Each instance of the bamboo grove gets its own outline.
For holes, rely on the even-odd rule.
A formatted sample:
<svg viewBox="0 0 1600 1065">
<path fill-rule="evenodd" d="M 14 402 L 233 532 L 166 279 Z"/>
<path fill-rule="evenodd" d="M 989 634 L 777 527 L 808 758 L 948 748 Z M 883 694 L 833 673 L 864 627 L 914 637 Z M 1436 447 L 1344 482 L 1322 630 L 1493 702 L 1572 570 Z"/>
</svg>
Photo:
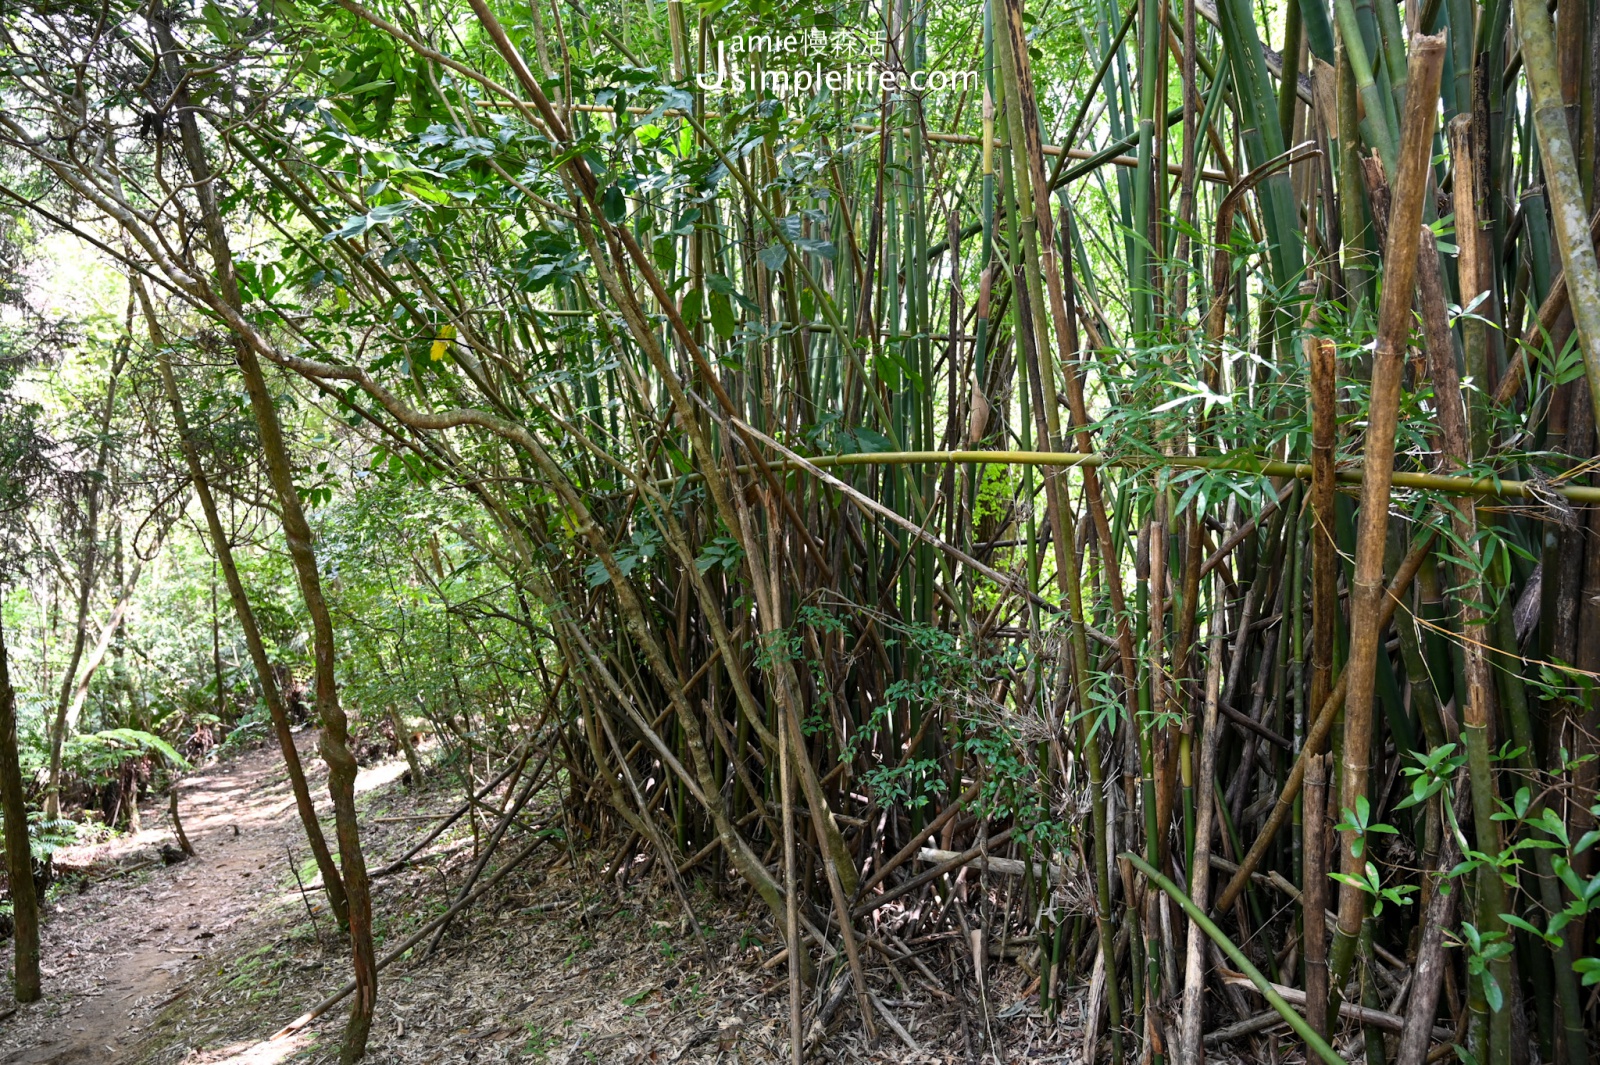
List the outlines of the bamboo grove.
<svg viewBox="0 0 1600 1065">
<path fill-rule="evenodd" d="M 345 1056 L 357 1057 L 381 1004 L 330 620 L 282 403 L 319 403 L 366 445 L 367 477 L 471 503 L 455 530 L 496 582 L 462 610 L 513 624 L 548 669 L 542 709 L 520 725 L 573 838 L 624 856 L 648 851 L 687 909 L 691 878 L 743 882 L 787 953 L 789 1054 L 798 1062 L 834 1017 L 878 1029 L 872 989 L 915 934 L 961 929 L 958 972 L 991 942 L 1020 942 L 1046 1018 L 1076 996 L 1093 1060 L 1352 1060 L 1587 1061 L 1600 971 L 1595 680 L 1600 680 L 1599 269 L 1593 247 L 1600 140 L 1600 20 L 1578 0 L 1286 0 L 1267 9 L 1238 0 L 986 0 L 985 4 L 581 3 L 141 3 L 7 4 L 2 37 L 5 199 L 123 265 L 138 310 L 132 357 L 159 371 L 196 491 L 207 497 L 206 425 L 184 414 L 198 364 L 223 352 L 247 405 L 314 631 L 317 704 L 340 822 L 323 874 L 349 927 L 357 988 Z M 810 54 L 847 40 L 883 78 L 803 89 Z"/>
</svg>

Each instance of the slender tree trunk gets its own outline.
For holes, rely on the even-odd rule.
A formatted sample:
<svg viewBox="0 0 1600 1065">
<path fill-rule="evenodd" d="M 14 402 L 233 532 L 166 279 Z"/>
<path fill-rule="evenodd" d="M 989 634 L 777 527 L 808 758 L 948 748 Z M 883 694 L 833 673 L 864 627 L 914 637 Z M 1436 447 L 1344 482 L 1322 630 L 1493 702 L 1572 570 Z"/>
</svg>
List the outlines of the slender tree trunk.
<svg viewBox="0 0 1600 1065">
<path fill-rule="evenodd" d="M 329 768 L 328 785 L 334 808 L 336 833 L 345 888 L 356 989 L 339 1059 L 346 1065 L 364 1056 L 377 996 L 377 969 L 372 937 L 369 879 L 361 847 L 354 791 L 358 767 L 348 743 L 348 721 L 340 703 L 335 672 L 336 648 L 331 620 L 318 574 L 311 530 L 304 514 L 275 406 L 255 351 L 245 339 L 237 338 L 234 351 L 254 416 L 267 471 L 280 507 L 285 537 L 303 599 L 312 624 L 316 698 L 321 719 L 320 750 Z M 212 184 L 212 176 L 173 36 L 163 13 L 150 19 L 162 48 L 166 76 L 172 85 L 182 142 L 213 261 L 213 281 L 223 302 L 238 313 L 243 309 L 232 269 L 231 250 Z"/>
<path fill-rule="evenodd" d="M 282 523 L 300 590 L 312 623 L 316 700 L 321 720 L 320 751 L 329 768 L 328 786 L 335 813 L 335 829 L 346 893 L 356 989 L 341 1054 L 342 1064 L 364 1057 L 377 992 L 377 976 L 372 937 L 369 881 L 361 846 L 353 789 L 359 768 L 349 746 L 349 722 L 340 703 L 335 672 L 336 649 L 332 624 L 317 570 L 312 534 L 302 509 L 277 414 L 258 359 L 246 342 L 237 344 L 237 359 L 251 404 L 270 478 L 281 508 Z"/>
<path fill-rule="evenodd" d="M 101 486 L 109 457 L 109 430 L 120 373 L 127 357 L 128 345 L 119 343 L 108 377 L 105 401 L 98 424 L 100 440 L 95 469 L 85 487 L 85 523 L 83 537 L 83 553 L 79 566 L 79 583 L 75 608 L 75 625 L 72 649 L 64 673 L 50 732 L 50 756 L 44 808 L 47 817 L 52 819 L 60 817 L 60 776 L 63 748 L 70 721 L 69 715 L 75 683 L 87 640 L 87 626 L 98 556 L 98 523 Z"/>
<path fill-rule="evenodd" d="M 17 737 L 16 694 L 11 682 L 4 633 L 0 631 L 0 805 L 4 819 L 7 867 L 13 911 L 14 998 L 21 1004 L 36 1001 L 41 996 L 39 923 Z"/>
<path fill-rule="evenodd" d="M 134 568 L 125 585 L 119 585 L 117 601 L 101 635 L 87 657 L 81 664 L 81 674 L 75 686 L 65 718 L 66 731 L 74 731 L 94 676 L 102 664 L 116 634 L 123 624 L 133 591 L 142 573 L 143 565 L 142 560 Z"/>
<path fill-rule="evenodd" d="M 341 927 L 349 927 L 348 906 L 343 881 L 325 840 L 273 670 L 237 566 L 194 440 L 167 350 L 165 336 L 143 283 L 136 278 L 134 282 L 147 322 L 164 389 L 189 472 L 207 524 L 209 536 L 247 646 L 280 747 L 298 812 L 311 850 L 316 861 L 333 914 Z"/>
</svg>

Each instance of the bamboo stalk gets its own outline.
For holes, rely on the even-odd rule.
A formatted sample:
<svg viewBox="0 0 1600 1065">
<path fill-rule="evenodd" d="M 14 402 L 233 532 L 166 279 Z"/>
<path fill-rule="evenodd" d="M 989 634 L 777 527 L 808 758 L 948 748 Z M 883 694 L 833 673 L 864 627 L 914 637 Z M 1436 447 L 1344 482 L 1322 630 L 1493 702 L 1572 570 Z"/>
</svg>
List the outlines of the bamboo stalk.
<svg viewBox="0 0 1600 1065">
<path fill-rule="evenodd" d="M 1445 324 L 1442 286 L 1431 231 L 1422 226 L 1423 264 L 1419 291 L 1428 342 L 1429 369 L 1432 374 L 1443 444 L 1443 461 L 1446 468 L 1472 460 L 1475 450 L 1469 431 L 1452 347 Z M 1466 688 L 1462 709 L 1462 740 L 1468 756 L 1468 779 L 1473 798 L 1474 824 L 1478 845 L 1485 854 L 1493 856 L 1501 853 L 1496 793 L 1489 757 L 1489 730 L 1493 713 L 1493 682 L 1481 640 L 1469 639 L 1461 644 Z M 1451 516 L 1457 550 L 1470 561 L 1456 566 L 1461 592 L 1457 601 L 1462 633 L 1483 631 L 1486 619 L 1479 603 L 1482 597 L 1482 576 L 1470 562 L 1478 559 L 1478 522 L 1474 506 L 1455 507 Z M 1475 922 L 1480 929 L 1504 935 L 1506 902 L 1499 872 L 1485 868 L 1478 877 L 1479 898 Z M 1508 1060 L 1510 1052 L 1510 1012 L 1501 1008 L 1491 1020 L 1490 1058 L 1497 1062 Z M 1510 964 L 1504 959 L 1490 970 L 1503 988 L 1509 988 Z M 1475 245 L 1461 257 L 1463 274 L 1476 269 Z"/>
<path fill-rule="evenodd" d="M 804 948 L 799 934 L 797 862 L 797 854 L 792 795 L 792 771 L 789 765 L 789 745 L 786 731 L 779 742 L 779 771 L 783 832 L 785 915 L 785 938 L 788 945 L 788 984 L 790 1043 L 790 1060 L 793 1065 L 801 1065 L 805 1048 L 802 1014 L 803 969 L 805 961 Z"/>
<path fill-rule="evenodd" d="M 1562 96 L 1554 29 L 1547 9 L 1535 0 L 1513 0 L 1530 97 L 1532 123 L 1537 133 L 1551 213 L 1551 221 L 1560 251 L 1593 409 L 1600 410 L 1600 264 L 1589 236 L 1585 198 Z"/>
<path fill-rule="evenodd" d="M 1308 1020 L 1314 1030 L 1325 1039 L 1328 1035 L 1329 972 L 1327 966 L 1327 932 L 1326 923 L 1328 884 L 1326 797 L 1327 789 L 1326 755 L 1314 754 L 1309 757 L 1305 774 L 1302 813 L 1304 828 L 1302 917 L 1301 928 L 1304 944 L 1305 988 Z"/>
<path fill-rule="evenodd" d="M 1444 951 L 1444 935 L 1451 922 L 1459 892 L 1437 890 L 1446 886 L 1446 876 L 1460 858 L 1454 833 L 1445 832 L 1437 868 L 1424 874 L 1433 877 L 1437 883 L 1422 923 L 1422 934 L 1418 944 L 1408 1007 L 1396 1057 L 1396 1065 L 1423 1065 L 1433 1034 L 1433 1024 L 1448 957 Z"/>
<path fill-rule="evenodd" d="M 1195 820 L 1190 899 L 1202 911 L 1208 904 L 1210 877 L 1210 845 L 1214 826 L 1213 815 L 1215 807 L 1213 799 L 1219 736 L 1219 708 L 1222 667 L 1222 627 L 1219 617 L 1213 619 L 1207 657 L 1204 714 L 1202 725 L 1200 769 L 1196 785 L 1200 799 Z M 1203 931 L 1198 922 L 1190 921 L 1186 948 L 1186 966 L 1183 1000 L 1181 1047 L 1186 1059 L 1200 1064 L 1204 1059 L 1202 1000 L 1205 976 Z M 1219 582 L 1212 601 L 1217 604 L 1224 602 L 1224 594 Z"/>
<path fill-rule="evenodd" d="M 1564 271 L 1554 278 L 1548 293 L 1539 306 L 1536 314 L 1523 331 L 1504 374 L 1495 388 L 1494 401 L 1497 406 L 1504 406 L 1516 397 L 1526 382 L 1526 365 L 1529 349 L 1536 349 L 1543 346 L 1546 336 L 1552 334 L 1563 314 L 1570 310 L 1570 299 Z M 1600 239 L 1600 210 L 1589 219 L 1589 239 L 1591 243 Z"/>
<path fill-rule="evenodd" d="M 1323 1038 L 1316 1033 L 1285 999 L 1276 986 L 1266 979 L 1239 948 L 1230 941 L 1210 918 L 1173 883 L 1134 854 L 1127 852 L 1120 857 L 1135 866 L 1154 884 L 1180 905 L 1189 917 L 1241 970 L 1260 993 L 1327 1065 L 1344 1065 L 1343 1060 Z"/>
<path fill-rule="evenodd" d="M 1373 364 L 1364 454 L 1364 470 L 1350 614 L 1350 650 L 1345 670 L 1347 693 L 1345 700 L 1340 805 L 1351 810 L 1366 792 L 1373 730 L 1373 697 L 1385 591 L 1383 571 L 1400 392 L 1418 258 L 1417 232 L 1421 221 L 1445 39 L 1442 35 L 1412 39 L 1410 91 L 1402 136 L 1403 150 L 1392 187 L 1389 232 L 1384 258 L 1385 278 Z M 1369 897 L 1350 883 L 1342 883 L 1338 895 L 1339 926 L 1332 950 L 1330 991 L 1337 996 L 1349 971 Z M 1353 830 L 1344 832 L 1341 873 L 1361 879 L 1365 862 Z"/>
<path fill-rule="evenodd" d="M 957 451 L 873 452 L 794 457 L 770 463 L 774 469 L 827 469 L 852 466 L 886 466 L 942 463 L 1158 470 L 1164 467 L 1232 471 L 1251 476 L 1296 478 L 1309 481 L 1315 478 L 1314 464 L 1289 462 L 1240 453 L 1225 456 L 1111 455 L 1081 452 L 995 451 Z M 1453 495 L 1542 501 L 1556 495 L 1575 503 L 1600 503 L 1600 488 L 1570 484 L 1549 484 L 1492 477 L 1461 477 L 1393 470 L 1387 477 L 1391 486 Z M 1361 485 L 1366 481 L 1362 468 L 1335 469 L 1334 480 L 1340 484 Z M 676 478 L 654 482 L 660 489 L 683 483 L 697 483 L 699 475 L 692 473 Z M 751 466 L 737 466 L 737 473 L 755 469 Z"/>
</svg>

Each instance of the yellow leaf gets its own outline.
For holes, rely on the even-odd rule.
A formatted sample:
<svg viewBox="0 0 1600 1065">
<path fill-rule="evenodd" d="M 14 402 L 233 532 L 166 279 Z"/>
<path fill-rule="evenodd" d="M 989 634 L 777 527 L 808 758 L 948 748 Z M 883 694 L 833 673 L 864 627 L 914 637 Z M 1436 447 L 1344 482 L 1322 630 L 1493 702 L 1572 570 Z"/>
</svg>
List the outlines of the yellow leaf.
<svg viewBox="0 0 1600 1065">
<path fill-rule="evenodd" d="M 439 327 L 438 335 L 431 345 L 430 354 L 431 361 L 440 361 L 449 349 L 450 340 L 455 336 L 456 330 L 453 325 L 446 324 Z"/>
</svg>

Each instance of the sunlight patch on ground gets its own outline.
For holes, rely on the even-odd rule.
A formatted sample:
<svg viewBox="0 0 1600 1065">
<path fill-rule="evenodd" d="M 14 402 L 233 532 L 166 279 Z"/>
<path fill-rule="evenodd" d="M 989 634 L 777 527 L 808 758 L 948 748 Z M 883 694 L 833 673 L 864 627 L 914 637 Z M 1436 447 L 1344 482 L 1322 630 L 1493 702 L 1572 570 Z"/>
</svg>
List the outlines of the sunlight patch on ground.
<svg viewBox="0 0 1600 1065">
<path fill-rule="evenodd" d="M 408 764 L 402 759 L 385 763 L 360 770 L 354 788 L 355 793 L 359 795 L 380 788 L 397 780 L 407 771 Z"/>
<path fill-rule="evenodd" d="M 219 1050 L 207 1057 L 208 1065 L 275 1065 L 288 1060 L 309 1044 L 309 1036 L 296 1035 L 278 1040 L 266 1040 L 255 1044 L 239 1043 Z"/>
</svg>

